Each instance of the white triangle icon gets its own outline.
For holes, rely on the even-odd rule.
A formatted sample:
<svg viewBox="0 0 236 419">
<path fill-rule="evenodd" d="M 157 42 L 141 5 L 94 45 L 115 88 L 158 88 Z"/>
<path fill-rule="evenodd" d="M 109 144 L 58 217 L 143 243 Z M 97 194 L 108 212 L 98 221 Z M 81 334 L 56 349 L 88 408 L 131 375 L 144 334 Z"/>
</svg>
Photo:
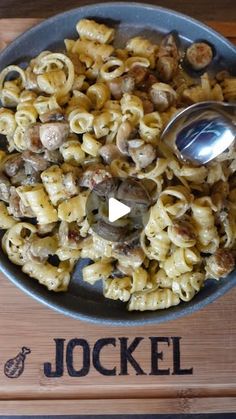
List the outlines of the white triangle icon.
<svg viewBox="0 0 236 419">
<path fill-rule="evenodd" d="M 109 210 L 108 217 L 110 222 L 113 222 L 121 218 L 131 212 L 131 208 L 114 198 L 109 198 L 109 202 L 108 209 Z"/>
</svg>

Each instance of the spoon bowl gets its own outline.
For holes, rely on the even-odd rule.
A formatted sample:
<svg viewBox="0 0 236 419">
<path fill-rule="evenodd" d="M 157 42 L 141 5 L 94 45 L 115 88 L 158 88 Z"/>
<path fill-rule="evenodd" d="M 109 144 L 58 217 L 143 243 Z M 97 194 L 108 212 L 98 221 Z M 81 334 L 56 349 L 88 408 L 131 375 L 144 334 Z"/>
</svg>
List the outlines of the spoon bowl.
<svg viewBox="0 0 236 419">
<path fill-rule="evenodd" d="M 206 164 L 227 150 L 234 141 L 236 136 L 236 104 L 232 104 L 221 102 L 207 101 L 192 105 L 181 111 L 169 122 L 162 133 L 161 139 L 169 146 L 173 149 L 178 158 L 200 165 Z"/>
</svg>

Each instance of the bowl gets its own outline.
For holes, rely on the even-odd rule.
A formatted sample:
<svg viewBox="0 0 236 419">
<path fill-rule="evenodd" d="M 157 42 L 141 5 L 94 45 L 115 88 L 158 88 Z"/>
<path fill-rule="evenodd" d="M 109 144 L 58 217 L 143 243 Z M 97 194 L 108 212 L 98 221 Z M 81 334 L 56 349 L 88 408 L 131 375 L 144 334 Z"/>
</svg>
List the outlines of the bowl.
<svg viewBox="0 0 236 419">
<path fill-rule="evenodd" d="M 82 18 L 92 18 L 98 21 L 114 26 L 117 30 L 118 45 L 123 44 L 127 38 L 140 34 L 158 40 L 160 36 L 172 30 L 177 30 L 184 46 L 196 40 L 204 39 L 215 47 L 216 55 L 214 59 L 214 64 L 219 70 L 225 68 L 232 72 L 236 67 L 236 49 L 232 44 L 219 34 L 205 25 L 189 17 L 171 10 L 151 5 L 137 3 L 115 2 L 82 7 L 57 15 L 43 22 L 26 32 L 18 38 L 0 54 L 0 70 L 12 63 L 23 65 L 43 50 L 59 50 L 63 48 L 63 38 L 76 38 L 75 24 Z M 142 325 L 150 323 L 159 323 L 175 319 L 192 313 L 202 308 L 224 294 L 236 284 L 236 272 L 232 272 L 228 277 L 219 281 L 208 280 L 205 286 L 195 297 L 192 301 L 164 310 L 152 312 L 128 312 L 124 304 L 103 298 L 100 285 L 93 287 L 83 282 L 81 276 L 81 269 L 87 261 L 81 259 L 78 263 L 70 284 L 69 289 L 66 293 L 54 293 L 49 291 L 36 281 L 22 273 L 20 267 L 12 264 L 1 250 L 0 269 L 14 284 L 32 297 L 51 308 L 71 317 L 92 322 L 113 325 L 127 326 Z"/>
</svg>

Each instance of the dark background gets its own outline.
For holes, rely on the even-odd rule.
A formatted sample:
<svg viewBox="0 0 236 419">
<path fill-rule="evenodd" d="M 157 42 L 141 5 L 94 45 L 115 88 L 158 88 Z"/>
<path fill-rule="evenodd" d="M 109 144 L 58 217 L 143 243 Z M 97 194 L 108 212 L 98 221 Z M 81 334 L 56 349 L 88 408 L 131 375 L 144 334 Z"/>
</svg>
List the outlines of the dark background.
<svg viewBox="0 0 236 419">
<path fill-rule="evenodd" d="M 191 414 L 177 415 L 173 414 L 161 415 L 89 415 L 83 416 L 85 415 L 51 416 L 0 416 L 0 419 L 236 419 L 236 413 L 229 413 L 227 414 Z"/>
<path fill-rule="evenodd" d="M 236 0 L 156 0 L 158 1 L 150 0 L 147 1 L 143 0 L 142 2 L 155 4 L 163 7 L 170 8 L 189 15 L 200 20 L 211 20 L 234 21 L 236 25 Z M 50 16 L 72 8 L 78 7 L 82 5 L 95 3 L 95 0 L 64 0 L 66 1 L 58 0 L 0 0 L 0 18 L 21 17 L 21 18 L 28 17 L 38 17 L 42 18 Z"/>
<path fill-rule="evenodd" d="M 84 415 L 52 416 L 0 416 L 0 419 L 236 419 L 236 413 L 227 413 L 225 414 L 191 414 L 177 415 L 173 414 L 161 415 L 88 415 Z"/>
</svg>

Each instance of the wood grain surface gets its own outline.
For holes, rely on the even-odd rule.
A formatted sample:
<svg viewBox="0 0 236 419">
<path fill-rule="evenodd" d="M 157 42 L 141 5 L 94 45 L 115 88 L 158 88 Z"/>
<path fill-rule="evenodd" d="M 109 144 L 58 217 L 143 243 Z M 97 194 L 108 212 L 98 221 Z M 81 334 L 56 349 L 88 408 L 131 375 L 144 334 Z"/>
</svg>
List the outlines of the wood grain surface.
<svg viewBox="0 0 236 419">
<path fill-rule="evenodd" d="M 119 413 L 123 414 L 140 413 L 173 413 L 234 412 L 236 408 L 236 359 L 235 355 L 236 341 L 236 288 L 204 309 L 190 316 L 160 325 L 151 325 L 144 327 L 121 328 L 90 324 L 71 319 L 48 309 L 24 294 L 14 286 L 1 273 L 0 278 L 1 291 L 0 301 L 0 414 L 53 414 L 100 414 Z M 44 363 L 51 363 L 55 369 L 55 339 L 64 339 L 65 350 L 70 341 L 75 338 L 86 340 L 92 353 L 95 344 L 99 339 L 114 338 L 116 346 L 109 345 L 102 350 L 101 363 L 108 369 L 116 368 L 116 376 L 102 376 L 93 365 L 91 356 L 91 365 L 88 375 L 81 377 L 73 377 L 69 375 L 64 353 L 64 374 L 58 378 L 46 377 Z M 2 19 L 0 23 L 0 41 L 2 46 L 6 45 L 22 31 L 36 23 L 40 19 Z M 122 374 L 120 342 L 120 337 L 127 337 L 129 345 L 137 337 L 143 338 L 133 355 L 145 374 L 139 376 L 129 363 L 127 375 Z M 170 344 L 163 343 L 159 344 L 163 359 L 159 359 L 160 369 L 170 369 L 170 375 L 150 375 L 151 361 L 150 337 L 165 337 Z M 26 357 L 23 372 L 18 378 L 10 379 L 4 373 L 5 362 L 15 357 L 24 345 L 32 350 Z M 181 367 L 187 369 L 194 368 L 191 375 L 174 375 L 173 337 L 180 337 L 180 357 Z M 214 21 L 209 24 L 232 40 L 236 39 L 236 26 L 229 22 L 219 23 Z M 82 354 L 78 347 L 74 352 L 74 365 L 77 370 L 82 367 Z"/>
<path fill-rule="evenodd" d="M 226 295 L 204 309 L 190 316 L 160 325 L 151 325 L 144 327 L 122 328 L 94 325 L 67 318 L 43 306 L 20 291 L 1 275 L 0 318 L 1 346 L 0 351 L 0 414 L 34 414 L 51 414 L 79 413 L 95 413 L 163 413 L 230 412 L 236 410 L 236 361 L 235 357 L 236 337 L 236 289 Z M 44 375 L 44 362 L 51 362 L 54 369 L 55 355 L 55 338 L 65 339 L 65 345 L 73 338 L 87 339 L 91 350 L 98 339 L 112 337 L 116 340 L 116 347 L 108 347 L 104 349 L 101 359 L 106 368 L 117 367 L 117 375 L 112 377 L 101 376 L 91 364 L 90 373 L 84 377 L 70 377 L 65 366 L 63 377 L 49 378 Z M 177 336 L 181 338 L 181 360 L 182 368 L 193 368 L 193 375 L 150 376 L 151 353 L 150 348 L 150 336 L 169 337 Z M 128 337 L 130 344 L 136 336 L 144 339 L 134 352 L 134 357 L 147 375 L 137 375 L 131 365 L 126 376 L 120 375 L 120 354 L 119 337 Z M 16 356 L 23 345 L 29 347 L 32 352 L 26 357 L 24 373 L 17 379 L 10 379 L 3 374 L 4 365 L 7 360 Z M 161 344 L 160 349 L 164 352 L 160 367 L 173 369 L 172 346 Z M 80 368 L 82 361 L 79 350 L 74 356 L 76 367 Z"/>
<path fill-rule="evenodd" d="M 172 9 L 184 13 L 201 20 L 207 20 L 228 21 L 235 22 L 236 10 L 236 4 L 235 0 L 216 0 L 212 1 L 200 0 L 145 0 L 141 0 L 142 3 L 148 3 Z M 29 17 L 38 17 L 43 18 L 74 8 L 88 4 L 98 3 L 100 1 L 92 0 L 69 0 L 65 1 L 55 0 L 42 0 L 38 1 L 32 0 L 24 0 L 20 2 L 19 0 L 0 0 L 0 18 L 13 18 L 18 17 L 22 18 Z"/>
</svg>

